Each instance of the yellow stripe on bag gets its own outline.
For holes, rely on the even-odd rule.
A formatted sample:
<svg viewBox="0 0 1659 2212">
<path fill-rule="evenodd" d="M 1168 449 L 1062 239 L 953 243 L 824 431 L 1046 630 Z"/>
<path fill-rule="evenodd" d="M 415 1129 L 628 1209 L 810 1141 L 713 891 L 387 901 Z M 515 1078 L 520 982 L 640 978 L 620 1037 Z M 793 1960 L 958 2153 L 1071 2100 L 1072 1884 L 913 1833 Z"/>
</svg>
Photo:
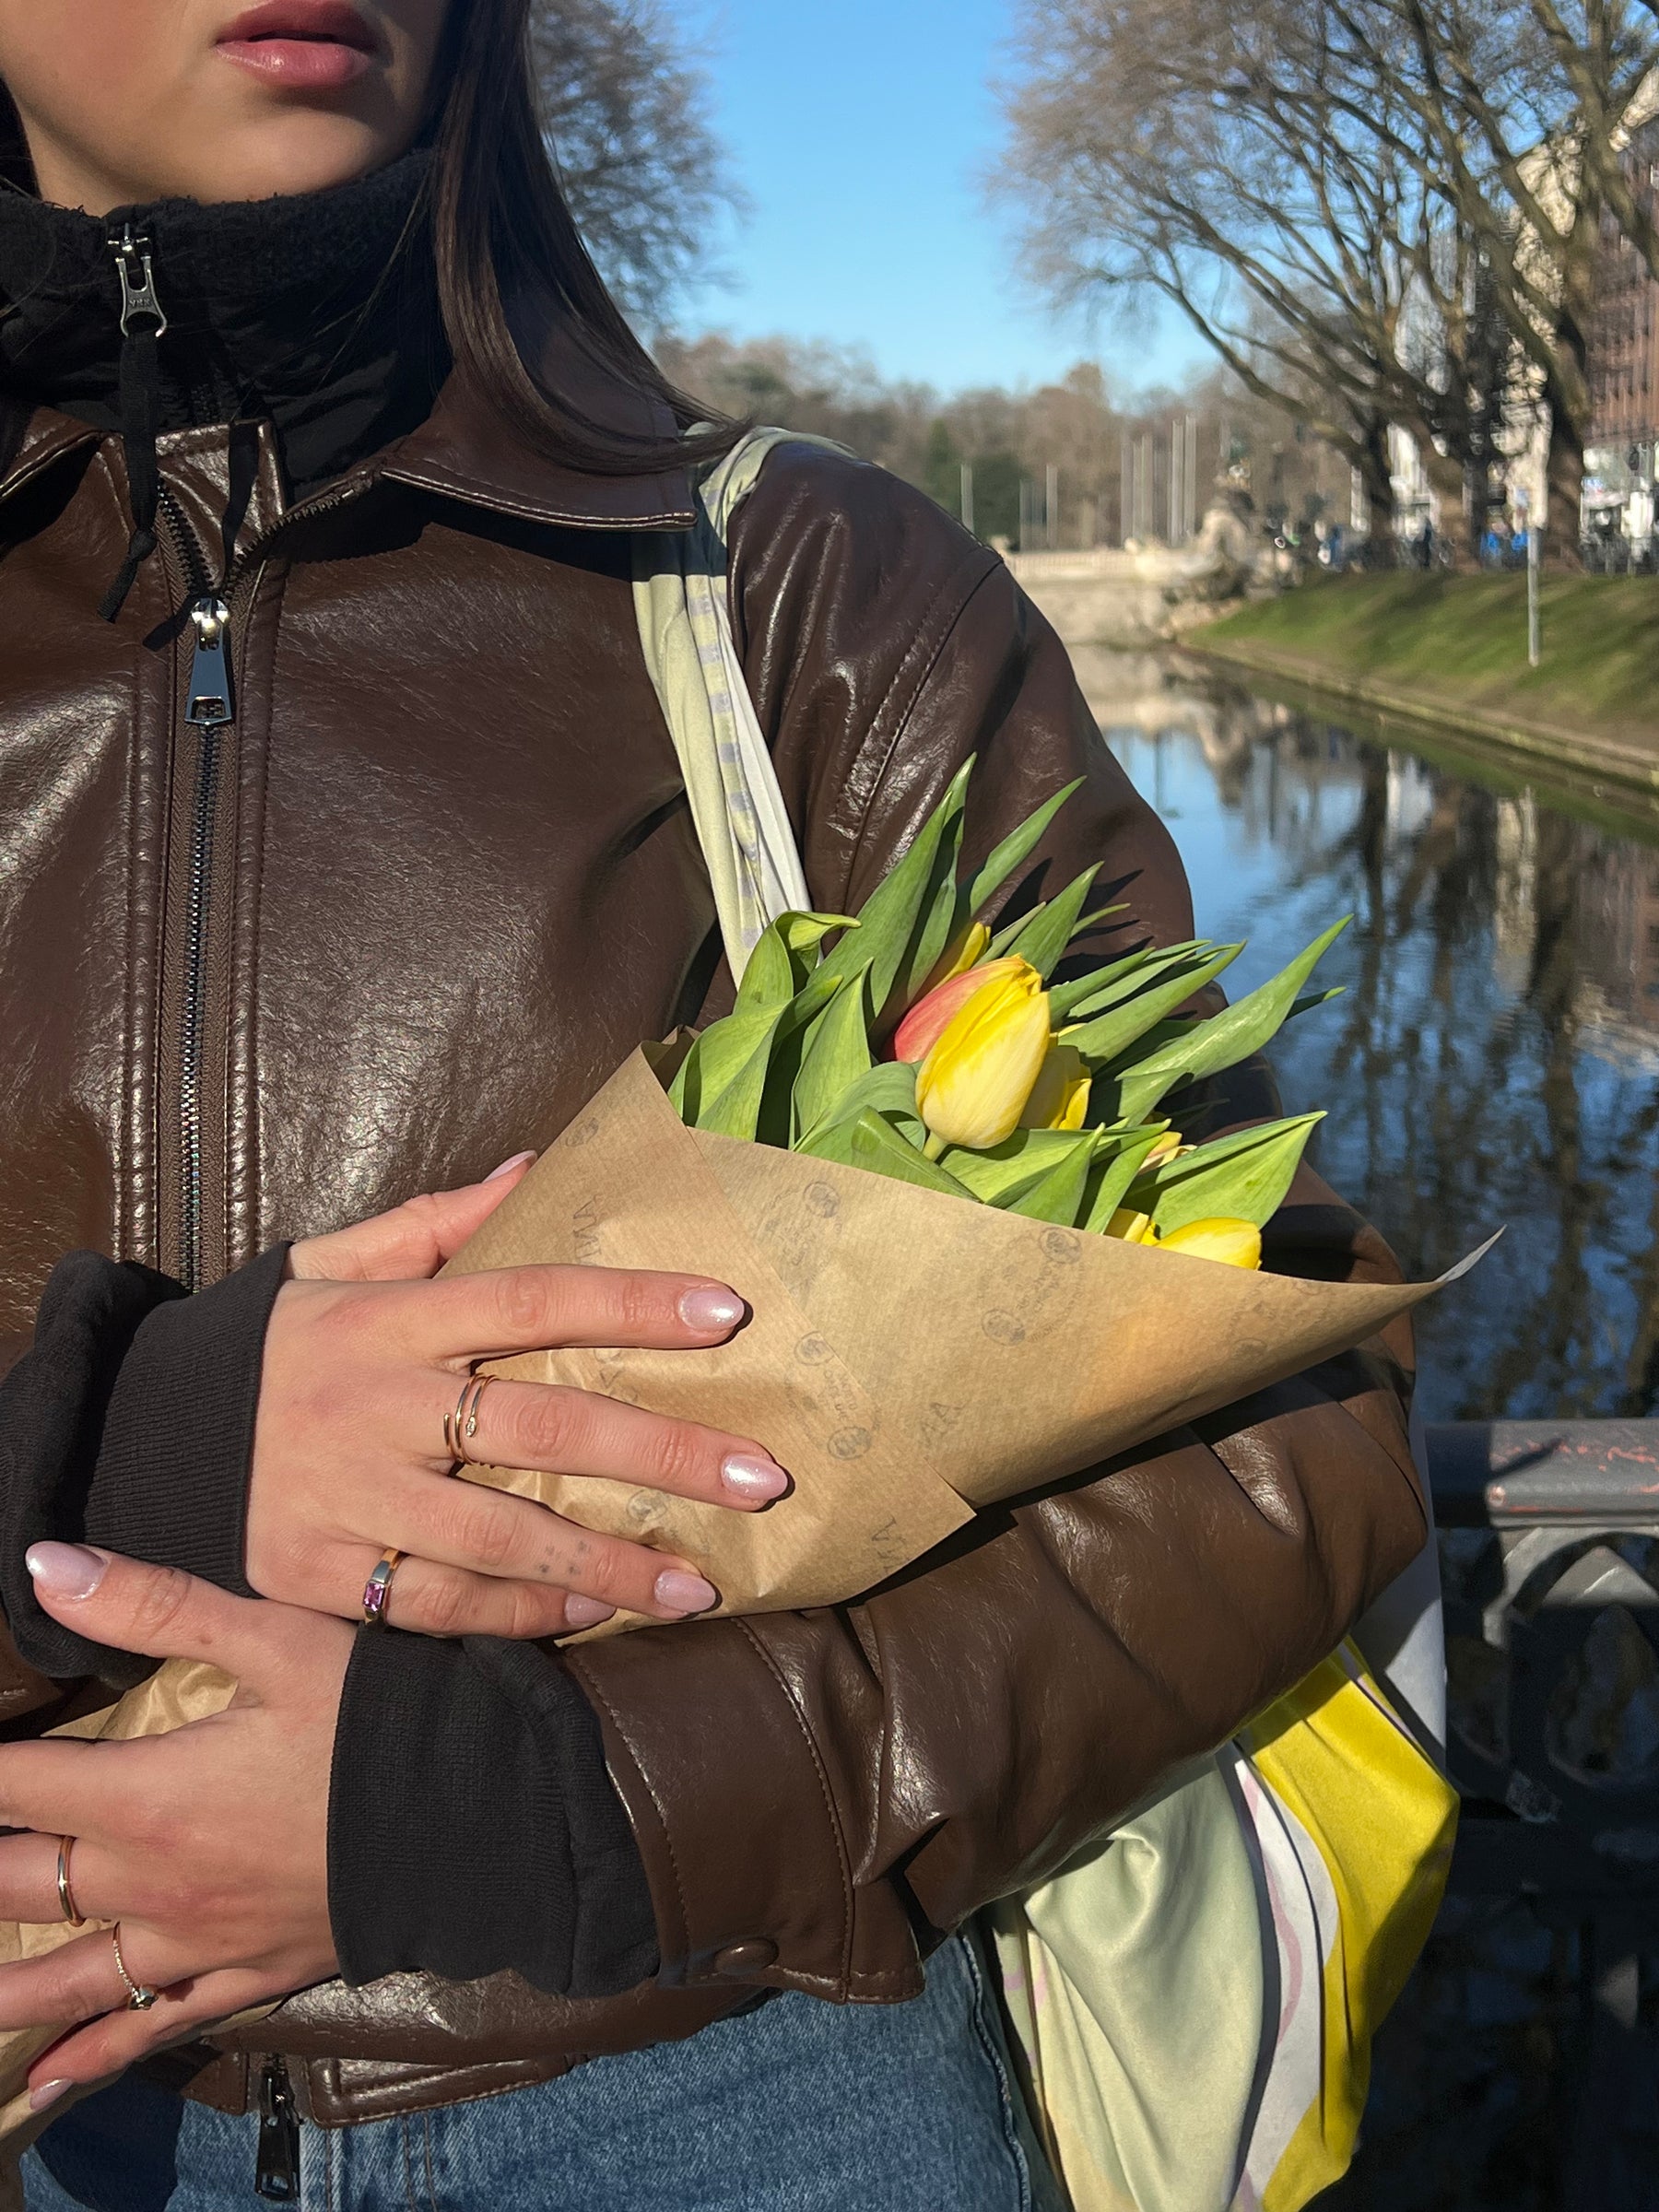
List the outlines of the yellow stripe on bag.
<svg viewBox="0 0 1659 2212">
<path fill-rule="evenodd" d="M 1339 1928 L 1323 1968 L 1323 2080 L 1262 2195 L 1263 2212 L 1296 2212 L 1344 2173 L 1351 2160 L 1369 2088 L 1371 2037 L 1402 1991 L 1426 1940 L 1443 1895 L 1456 1826 L 1458 1795 L 1394 1717 L 1355 1648 L 1349 1643 L 1255 1720 L 1239 1737 L 1259 1776 L 1317 1848 L 1337 1900 Z"/>
</svg>

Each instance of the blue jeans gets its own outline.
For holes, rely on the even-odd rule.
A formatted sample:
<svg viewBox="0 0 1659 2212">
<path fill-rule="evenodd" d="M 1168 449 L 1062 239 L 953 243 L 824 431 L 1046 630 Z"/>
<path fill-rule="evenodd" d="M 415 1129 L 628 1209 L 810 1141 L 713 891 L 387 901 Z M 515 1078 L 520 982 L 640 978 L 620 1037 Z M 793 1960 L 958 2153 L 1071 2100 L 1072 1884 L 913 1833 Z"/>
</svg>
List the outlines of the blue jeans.
<svg viewBox="0 0 1659 2212">
<path fill-rule="evenodd" d="M 331 2131 L 301 2130 L 301 2212 L 1056 2212 L 1055 2188 L 1028 2135 L 982 1960 L 968 1938 L 955 1938 L 930 1961 L 925 1995 L 905 2006 L 841 2007 L 793 1993 L 710 2028 L 688 2041 L 590 2062 L 559 2080 L 475 2103 Z M 222 2116 L 131 2077 L 77 2106 L 45 2133 L 23 2161 L 28 2212 L 262 2212 L 253 2190 L 257 2119 Z"/>
</svg>

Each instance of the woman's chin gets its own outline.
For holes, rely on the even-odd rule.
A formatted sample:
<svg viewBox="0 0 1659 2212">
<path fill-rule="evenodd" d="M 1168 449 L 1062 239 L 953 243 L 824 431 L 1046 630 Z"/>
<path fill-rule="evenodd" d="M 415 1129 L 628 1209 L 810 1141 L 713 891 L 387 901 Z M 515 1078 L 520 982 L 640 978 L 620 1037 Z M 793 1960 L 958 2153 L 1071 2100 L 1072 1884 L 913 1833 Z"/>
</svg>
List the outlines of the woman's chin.
<svg viewBox="0 0 1659 2212">
<path fill-rule="evenodd" d="M 313 194 L 348 183 L 389 164 L 407 149 L 403 137 L 328 102 L 255 99 L 253 105 L 264 113 L 240 116 L 236 127 L 197 140 L 198 151 L 186 169 L 171 170 L 154 191 L 135 191 L 128 196 L 141 202 L 179 196 L 211 205 Z"/>
</svg>

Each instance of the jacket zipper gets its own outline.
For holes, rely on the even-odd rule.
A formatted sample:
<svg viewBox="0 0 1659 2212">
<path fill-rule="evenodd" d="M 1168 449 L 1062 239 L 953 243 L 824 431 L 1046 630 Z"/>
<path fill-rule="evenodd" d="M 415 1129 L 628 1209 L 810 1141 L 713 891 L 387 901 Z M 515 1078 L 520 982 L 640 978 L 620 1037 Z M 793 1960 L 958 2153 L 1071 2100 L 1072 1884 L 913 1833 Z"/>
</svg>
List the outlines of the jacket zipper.
<svg viewBox="0 0 1659 2212">
<path fill-rule="evenodd" d="M 200 1287 L 204 1184 L 202 1092 L 203 1053 L 208 978 L 207 955 L 220 762 L 225 734 L 234 723 L 227 599 L 211 589 L 201 547 L 175 496 L 164 486 L 160 501 L 193 593 L 188 610 L 193 637 L 185 722 L 199 732 L 188 844 L 182 1005 L 178 1018 L 181 1202 L 179 1235 L 180 1277 L 192 1293 Z"/>
<path fill-rule="evenodd" d="M 191 593 L 187 611 L 193 633 L 185 724 L 199 732 L 188 841 L 182 1002 L 177 1025 L 179 1058 L 179 1275 L 189 1291 L 199 1288 L 203 1271 L 204 1148 L 203 1083 L 216 833 L 226 735 L 234 726 L 236 712 L 229 624 L 232 594 L 276 535 L 293 521 L 344 504 L 366 487 L 358 482 L 294 507 L 232 561 L 215 588 L 206 557 L 177 496 L 164 483 L 160 488 L 160 508 Z M 168 327 L 154 280 L 152 241 L 129 227 L 112 245 L 122 287 L 123 325 L 136 312 L 155 318 L 159 335 Z"/>
<path fill-rule="evenodd" d="M 260 2077 L 259 2126 L 254 2194 L 265 2201 L 294 2204 L 300 2197 L 300 2125 L 292 2087 L 284 2060 L 278 2055 L 266 2059 Z"/>
</svg>

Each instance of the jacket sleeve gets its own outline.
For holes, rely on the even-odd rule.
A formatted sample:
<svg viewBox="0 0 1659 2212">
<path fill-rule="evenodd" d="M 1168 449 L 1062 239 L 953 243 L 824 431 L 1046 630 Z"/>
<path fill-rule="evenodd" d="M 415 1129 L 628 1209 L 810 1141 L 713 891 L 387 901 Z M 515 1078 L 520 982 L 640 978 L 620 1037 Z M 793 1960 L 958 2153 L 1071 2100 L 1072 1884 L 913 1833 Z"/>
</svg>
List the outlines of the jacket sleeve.
<svg viewBox="0 0 1659 2212">
<path fill-rule="evenodd" d="M 647 1630 L 568 1655 L 602 1719 L 612 1772 L 630 1812 L 653 1890 L 666 1982 L 757 1982 L 853 2000 L 910 1994 L 930 1942 L 988 1901 L 1055 1870 L 1182 1760 L 1211 1749 L 1324 1656 L 1425 1543 L 1426 1524 L 1406 1434 L 1409 1338 L 1401 1332 L 1014 1508 L 983 1512 L 963 1535 L 855 1606 Z M 1102 744 L 1057 641 L 996 559 L 881 472 L 795 451 L 775 460 L 733 532 L 733 594 L 745 665 L 802 841 L 813 897 L 832 912 L 866 897 L 970 752 L 978 754 L 968 842 L 982 853 L 1065 781 L 1087 779 L 1018 897 L 1043 895 L 1098 860 L 1103 892 L 1130 905 L 1103 944 L 1191 935 L 1189 890 L 1172 844 Z M 1395 1279 L 1382 1240 L 1307 1172 L 1267 1237 L 1269 1265 L 1329 1279 Z M 1203 1103 L 1212 1124 L 1273 1112 L 1271 1081 L 1256 1067 Z"/>
</svg>

